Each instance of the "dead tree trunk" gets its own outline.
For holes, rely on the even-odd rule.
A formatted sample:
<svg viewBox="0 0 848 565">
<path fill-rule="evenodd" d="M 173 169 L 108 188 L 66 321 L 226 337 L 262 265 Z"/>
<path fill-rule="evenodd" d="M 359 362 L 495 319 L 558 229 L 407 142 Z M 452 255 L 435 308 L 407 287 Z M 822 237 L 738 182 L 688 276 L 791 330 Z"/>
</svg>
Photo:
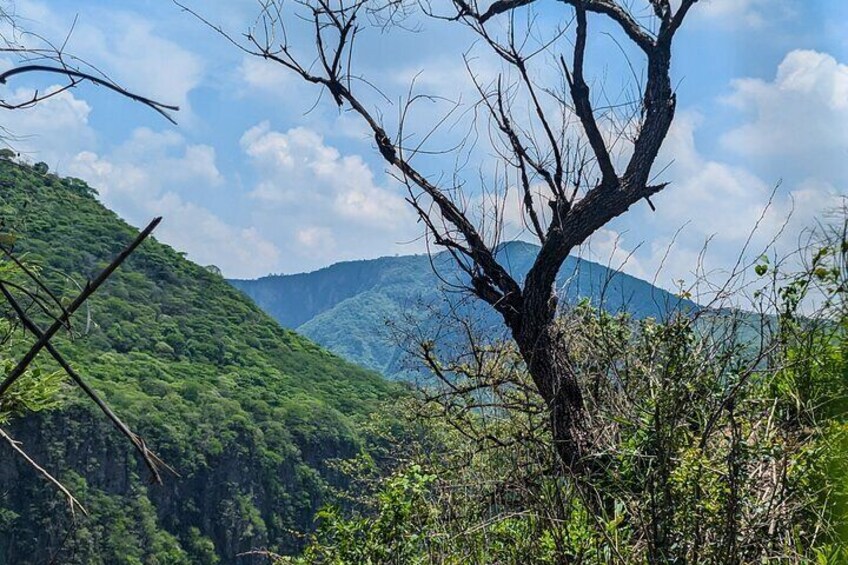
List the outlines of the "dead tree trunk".
<svg viewBox="0 0 848 565">
<path fill-rule="evenodd" d="M 496 256 L 497 241 L 487 241 L 482 224 L 475 225 L 455 186 L 442 186 L 411 164 L 420 151 L 405 146 L 409 131 L 392 140 L 377 117 L 353 91 L 352 57 L 353 39 L 361 31 L 359 13 L 378 14 L 408 7 L 402 0 L 309 0 L 301 4 L 315 36 L 315 60 L 299 61 L 286 41 L 285 22 L 290 21 L 280 0 L 269 0 L 244 42 L 212 26 L 247 53 L 276 62 L 308 82 L 326 88 L 338 106 L 348 108 L 361 117 L 373 133 L 377 150 L 408 189 L 408 202 L 416 210 L 433 242 L 447 250 L 470 278 L 470 291 L 498 311 L 516 342 L 535 385 L 551 412 L 551 429 L 561 461 L 567 469 L 580 471 L 582 458 L 591 447 L 585 429 L 583 401 L 578 379 L 568 361 L 568 344 L 560 342 L 556 334 L 557 299 L 554 287 L 556 276 L 567 256 L 601 227 L 643 199 L 653 208 L 649 198 L 667 185 L 650 183 L 651 170 L 674 117 L 675 99 L 670 77 L 672 39 L 696 0 L 681 0 L 675 10 L 669 0 L 647 0 L 653 12 L 653 25 L 643 25 L 647 18 L 633 16 L 622 0 L 560 0 L 568 11 L 559 28 L 573 27 L 573 53 L 570 61 L 559 55 L 566 92 L 560 99 L 562 114 L 573 116 L 581 131 L 575 136 L 565 131 L 568 125 L 540 101 L 552 92 L 538 85 L 528 70 L 529 61 L 540 51 L 524 54 L 525 37 L 514 32 L 514 11 L 542 0 L 500 0 L 488 3 L 471 0 L 453 0 L 450 14 L 433 14 L 426 3 L 424 13 L 469 26 L 518 77 L 512 88 L 503 86 L 501 76 L 487 87 L 471 74 L 479 96 L 477 107 L 488 110 L 493 136 L 499 139 L 499 165 L 515 174 L 512 183 L 522 196 L 522 206 L 529 230 L 538 238 L 541 249 L 523 284 L 516 282 Z M 623 173 L 618 173 L 612 156 L 615 141 L 603 133 L 584 72 L 589 14 L 611 20 L 646 58 L 645 76 L 632 125 L 632 152 Z M 505 42 L 497 40 L 499 26 L 487 27 L 487 22 L 502 15 L 509 26 Z M 542 197 L 537 186 L 543 186 L 551 212 L 547 223 L 536 205 Z M 516 119 L 510 109 L 520 89 L 527 105 Z M 411 105 L 419 96 L 409 96 Z"/>
<path fill-rule="evenodd" d="M 541 325 L 538 329 L 525 332 L 514 338 L 527 365 L 530 374 L 550 412 L 551 433 L 558 458 L 567 469 L 577 470 L 581 468 L 581 460 L 590 447 L 585 432 L 583 417 L 583 402 L 582 393 L 576 377 L 569 368 L 567 358 L 567 351 L 557 339 L 552 330 L 552 324 L 548 322 Z"/>
</svg>

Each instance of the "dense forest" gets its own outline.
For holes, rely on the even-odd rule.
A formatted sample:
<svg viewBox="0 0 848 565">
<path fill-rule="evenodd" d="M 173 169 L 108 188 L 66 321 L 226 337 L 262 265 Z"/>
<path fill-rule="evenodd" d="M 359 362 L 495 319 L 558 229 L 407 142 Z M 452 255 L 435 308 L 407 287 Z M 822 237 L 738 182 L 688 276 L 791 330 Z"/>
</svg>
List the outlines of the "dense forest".
<svg viewBox="0 0 848 565">
<path fill-rule="evenodd" d="M 20 419 L 4 401 L 0 417 L 11 420 L 9 431 L 37 461 L 72 489 L 91 516 L 71 516 L 64 500 L 23 461 L 5 452 L 0 465 L 0 562 L 9 563 L 202 563 L 233 562 L 236 554 L 262 546 L 288 553 L 300 547 L 315 512 L 332 498 L 332 487 L 343 486 L 345 479 L 332 469 L 331 459 L 357 456 L 368 441 L 361 425 L 379 405 L 399 392 L 376 374 L 351 365 L 292 332 L 283 329 L 216 274 L 191 263 L 166 245 L 147 241 L 90 301 L 90 307 L 75 320 L 72 333 L 55 338 L 57 346 L 134 430 L 138 430 L 179 476 L 166 476 L 163 486 L 147 486 L 148 473 L 125 441 L 75 388 L 49 381 L 57 368 L 43 358 L 36 368 L 45 387 L 60 387 L 51 409 Z M 61 297 L 72 295 L 134 236 L 135 231 L 97 201 L 94 190 L 78 179 L 56 177 L 40 166 L 19 165 L 6 159 L 0 161 L 0 211 L 6 231 L 16 233 L 15 251 Z M 28 347 L 28 335 L 17 335 L 4 346 L 3 365 L 8 373 L 17 353 Z"/>
</svg>

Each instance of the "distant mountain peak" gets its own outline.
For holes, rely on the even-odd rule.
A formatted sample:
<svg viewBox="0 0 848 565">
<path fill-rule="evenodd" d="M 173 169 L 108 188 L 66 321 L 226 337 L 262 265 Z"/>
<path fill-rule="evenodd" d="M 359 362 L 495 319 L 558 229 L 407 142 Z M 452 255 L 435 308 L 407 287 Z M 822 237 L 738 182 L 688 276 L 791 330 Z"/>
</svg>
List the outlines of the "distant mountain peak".
<svg viewBox="0 0 848 565">
<path fill-rule="evenodd" d="M 229 282 L 249 296 L 262 308 L 286 327 L 296 330 L 343 357 L 392 377 L 402 376 L 401 350 L 386 330 L 386 324 L 419 314 L 424 304 L 439 311 L 461 295 L 442 293 L 445 282 L 463 284 L 467 276 L 446 251 L 431 258 L 425 255 L 408 255 L 337 263 L 310 273 L 264 277 L 254 280 L 234 280 Z M 661 316 L 673 309 L 697 306 L 649 283 L 594 262 L 570 256 L 563 266 L 557 280 L 559 296 L 565 304 L 587 299 L 596 305 L 611 311 L 627 310 L 637 317 Z M 500 244 L 495 252 L 515 279 L 523 280 L 541 248 L 530 242 L 515 240 Z M 462 308 L 501 332 L 504 325 L 489 306 L 464 299 Z"/>
</svg>

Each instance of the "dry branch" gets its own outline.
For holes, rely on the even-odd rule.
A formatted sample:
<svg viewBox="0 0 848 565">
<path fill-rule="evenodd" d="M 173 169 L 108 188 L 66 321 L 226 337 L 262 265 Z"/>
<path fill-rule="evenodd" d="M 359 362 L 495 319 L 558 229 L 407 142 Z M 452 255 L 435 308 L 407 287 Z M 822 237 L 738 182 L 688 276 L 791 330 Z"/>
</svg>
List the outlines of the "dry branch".
<svg viewBox="0 0 848 565">
<path fill-rule="evenodd" d="M 161 485 L 162 481 L 159 471 L 160 467 L 166 468 L 176 475 L 176 471 L 166 464 L 154 453 L 149 450 L 141 437 L 133 432 L 129 428 L 79 375 L 69 364 L 49 341 L 44 346 L 56 361 L 71 378 L 100 409 L 120 432 L 129 439 L 141 456 L 151 473 L 151 481 Z M 33 322 L 8 290 L 4 284 L 0 281 L 0 291 L 8 302 L 13 308 L 27 330 L 40 339 L 44 336 L 44 332 Z"/>
<path fill-rule="evenodd" d="M 51 338 L 68 322 L 69 318 L 111 275 L 133 252 L 152 232 L 161 221 L 162 217 L 157 217 L 149 223 L 147 227 L 93 280 L 88 282 L 83 290 L 71 304 L 67 306 L 62 314 L 41 336 L 22 358 L 9 374 L 0 386 L 0 398 L 9 387 L 21 376 L 36 356 L 48 343 Z"/>
<path fill-rule="evenodd" d="M 24 451 L 20 447 L 20 443 L 7 434 L 4 430 L 0 429 L 0 436 L 5 440 L 15 452 L 19 455 L 33 468 L 46 479 L 59 489 L 63 493 L 67 499 L 72 512 L 77 507 L 84 515 L 88 516 L 88 512 L 82 505 L 62 483 L 55 478 L 47 471 L 37 463 Z"/>
</svg>

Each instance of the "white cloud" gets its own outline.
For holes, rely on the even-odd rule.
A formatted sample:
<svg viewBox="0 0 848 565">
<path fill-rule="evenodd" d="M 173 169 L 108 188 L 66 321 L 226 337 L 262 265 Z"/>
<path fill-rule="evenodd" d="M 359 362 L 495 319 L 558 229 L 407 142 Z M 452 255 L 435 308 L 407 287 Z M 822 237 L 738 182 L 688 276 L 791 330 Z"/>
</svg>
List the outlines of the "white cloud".
<svg viewBox="0 0 848 565">
<path fill-rule="evenodd" d="M 215 264 L 229 277 L 255 277 L 274 270 L 279 257 L 278 249 L 253 227 L 244 228 L 229 224 L 205 207 L 186 200 L 178 191 L 188 182 L 207 188 L 221 184 L 223 180 L 215 164 L 215 151 L 209 146 L 187 144 L 181 136 L 172 132 L 159 133 L 142 128 L 135 131 L 129 140 L 106 157 L 84 150 L 75 156 L 69 167 L 70 174 L 83 178 L 97 188 L 104 203 L 133 224 L 141 225 L 157 214 L 165 217 L 156 235 L 159 239 L 188 254 L 189 258 L 201 264 Z"/>
<path fill-rule="evenodd" d="M 708 159 L 700 154 L 695 144 L 695 132 L 702 119 L 699 115 L 692 113 L 679 113 L 665 143 L 665 150 L 657 162 L 672 162 L 664 176 L 673 183 L 655 198 L 660 210 L 658 220 L 662 222 L 674 218 L 690 218 L 690 227 L 706 237 L 714 235 L 721 241 L 742 241 L 759 218 L 773 188 L 744 168 Z"/>
<path fill-rule="evenodd" d="M 265 122 L 250 129 L 242 136 L 241 145 L 257 173 L 258 181 L 250 196 L 256 204 L 254 217 L 284 246 L 289 246 L 290 255 L 284 268 L 296 268 L 302 265 L 316 267 L 327 261 L 414 251 L 397 244 L 415 237 L 415 217 L 404 199 L 404 189 L 395 182 L 378 182 L 368 164 L 359 155 L 343 155 L 337 149 L 326 144 L 321 136 L 308 128 L 294 128 L 284 132 L 275 131 Z"/>
<path fill-rule="evenodd" d="M 155 171 L 159 183 L 165 185 L 175 185 L 179 183 L 198 182 L 207 187 L 219 186 L 225 182 L 217 167 L 214 148 L 208 145 L 188 144 L 180 134 L 171 130 L 156 132 L 148 128 L 142 127 L 133 131 L 131 137 L 113 150 L 113 157 L 118 160 L 132 163 L 147 170 Z"/>
<path fill-rule="evenodd" d="M 844 126 L 848 121 L 848 65 L 841 64 L 831 55 L 808 50 L 797 50 L 789 53 L 779 65 L 775 79 L 771 81 L 750 78 L 737 80 L 732 83 L 733 92 L 725 101 L 752 116 L 750 121 L 728 132 L 721 140 L 725 147 L 741 155 L 762 161 L 779 175 L 798 174 L 817 176 L 831 176 L 848 181 L 848 134 Z"/>
<path fill-rule="evenodd" d="M 200 84 L 203 74 L 203 64 L 199 57 L 172 41 L 156 34 L 152 24 L 134 15 L 117 14 L 107 19 L 102 29 L 89 22 L 73 36 L 73 45 L 89 60 L 103 66 L 122 86 L 163 103 L 178 105 L 182 108 L 180 115 L 184 120 L 190 111 L 188 94 Z"/>
<path fill-rule="evenodd" d="M 88 120 L 91 108 L 85 101 L 77 98 L 69 91 L 64 91 L 44 100 L 35 106 L 17 110 L 2 110 L 3 126 L 10 138 L 7 142 L 24 156 L 35 161 L 44 161 L 53 166 L 60 165 L 67 155 L 84 147 L 92 147 L 95 141 L 95 133 L 89 126 Z M 35 90 L 23 88 L 10 91 L 3 88 L 0 93 L 6 101 L 13 104 L 25 102 L 32 99 Z M 58 90 L 58 85 L 45 89 L 44 93 Z"/>
<path fill-rule="evenodd" d="M 298 243 L 312 252 L 320 252 L 335 251 L 336 243 L 332 233 L 328 228 L 314 227 L 307 227 L 296 232 L 296 238 Z"/>
<path fill-rule="evenodd" d="M 699 3 L 693 10 L 696 19 L 712 24 L 717 22 L 724 26 L 736 28 L 761 28 L 774 22 L 784 20 L 790 17 L 795 13 L 794 0 L 706 0 Z"/>
<path fill-rule="evenodd" d="M 279 250 L 253 227 L 244 228 L 231 225 L 201 206 L 185 201 L 178 195 L 173 192 L 168 192 L 161 197 L 150 201 L 148 207 L 152 212 L 164 215 L 163 223 L 156 236 L 173 245 L 178 249 L 187 251 L 189 258 L 203 265 L 214 264 L 220 268 L 226 277 L 253 278 L 264 275 L 273 270 L 279 259 Z"/>
<path fill-rule="evenodd" d="M 242 138 L 241 143 L 245 152 L 266 176 L 253 193 L 254 198 L 272 204 L 283 204 L 301 201 L 311 201 L 325 211 L 330 210 L 347 221 L 385 229 L 395 229 L 407 216 L 407 207 L 399 190 L 377 185 L 371 170 L 359 155 L 342 156 L 337 149 L 326 145 L 320 135 L 308 128 L 293 128 L 284 133 L 272 131 L 267 122 L 249 129 Z"/>
<path fill-rule="evenodd" d="M 294 77 L 293 72 L 276 63 L 253 56 L 245 55 L 238 68 L 238 74 L 245 87 L 266 91 L 275 95 L 280 95 L 300 83 L 301 79 Z"/>
<path fill-rule="evenodd" d="M 637 249 L 629 248 L 626 234 L 607 228 L 600 228 L 579 251 L 579 257 L 608 266 L 613 269 L 624 271 L 636 277 L 649 280 L 652 275 L 637 255 Z"/>
<path fill-rule="evenodd" d="M 798 233 L 812 225 L 823 211 L 837 207 L 843 193 L 836 188 L 832 168 L 819 170 L 817 175 L 806 175 L 795 167 L 796 179 L 780 186 L 769 184 L 749 168 L 710 159 L 700 152 L 695 140 L 702 117 L 694 112 L 680 112 L 675 120 L 657 164 L 672 163 L 662 176 L 673 183 L 652 199 L 657 207 L 656 213 L 643 210 L 619 223 L 636 227 L 637 236 L 651 243 L 636 253 L 639 268 L 651 273 L 663 264 L 658 283 L 673 290 L 678 279 L 691 283 L 699 276 L 707 273 L 715 283 L 726 277 L 743 251 L 749 260 L 760 255 L 771 243 L 779 255 L 791 252 L 797 244 Z M 772 116 L 774 129 L 782 127 L 776 116 Z M 629 264 L 624 270 L 641 277 Z M 700 254 L 708 240 L 710 244 L 702 258 Z"/>
</svg>

